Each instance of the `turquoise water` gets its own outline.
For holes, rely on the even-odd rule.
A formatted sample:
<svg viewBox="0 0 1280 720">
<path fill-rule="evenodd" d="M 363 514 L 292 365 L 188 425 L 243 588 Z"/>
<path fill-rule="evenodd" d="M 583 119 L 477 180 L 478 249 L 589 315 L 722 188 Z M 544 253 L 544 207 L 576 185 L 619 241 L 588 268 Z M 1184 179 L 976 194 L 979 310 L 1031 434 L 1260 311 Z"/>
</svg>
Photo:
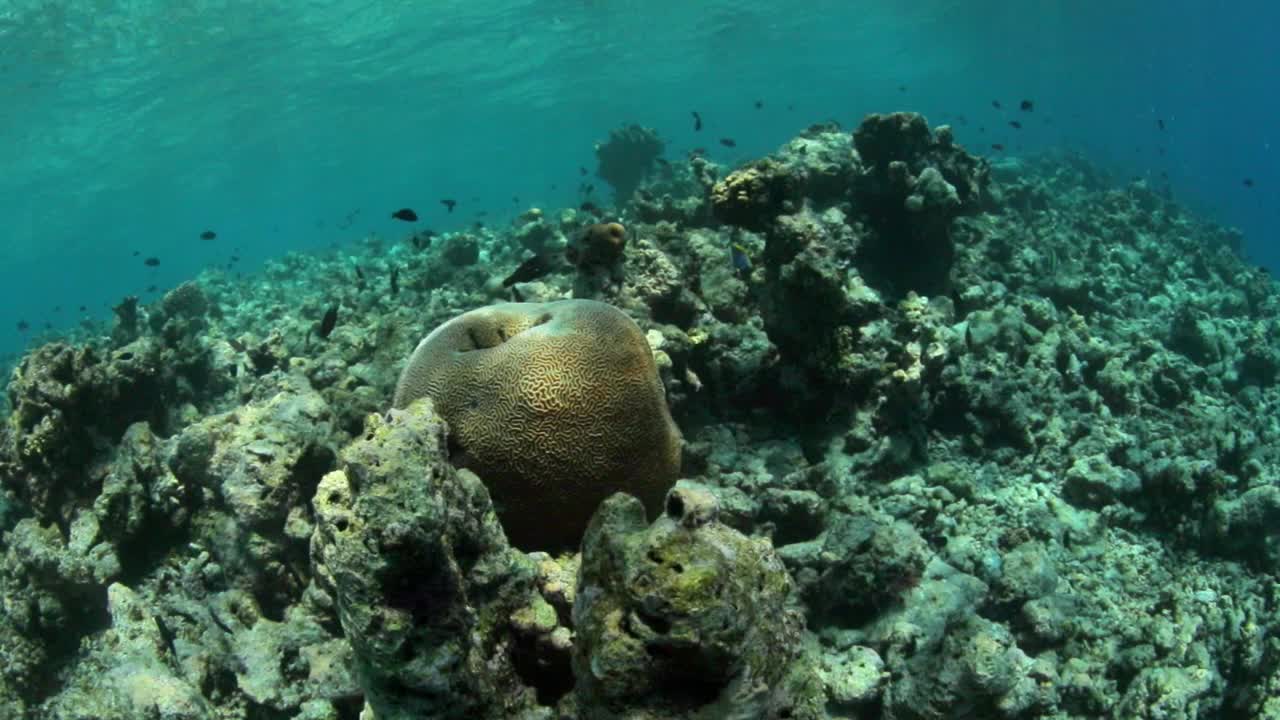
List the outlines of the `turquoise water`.
<svg viewBox="0 0 1280 720">
<path fill-rule="evenodd" d="M 0 352 L 15 352 L 48 324 L 57 332 L 85 317 L 100 319 L 126 293 L 149 299 L 205 268 L 241 258 L 232 271 L 250 272 L 284 251 L 346 243 L 371 233 L 398 239 L 407 230 L 388 215 L 404 205 L 419 210 L 421 227 L 446 230 L 475 222 L 500 223 L 531 204 L 556 207 L 581 202 L 579 167 L 594 168 L 593 143 L 624 122 L 655 126 L 667 140 L 669 156 L 703 145 L 722 162 L 761 156 L 810 123 L 834 117 L 850 128 L 867 112 L 910 109 L 956 126 L 959 142 L 987 153 L 994 142 L 1016 155 L 1048 148 L 1072 148 L 1123 176 L 1143 176 L 1209 216 L 1243 229 L 1253 258 L 1280 267 L 1274 243 L 1276 168 L 1271 149 L 1280 109 L 1268 96 L 1278 62 L 1272 41 L 1278 14 L 1261 3 L 1147 2 L 807 2 L 793 7 L 754 1 L 580 0 L 434 2 L 7 1 L 0 4 L 0 184 Z M 707 122 L 702 134 L 692 132 L 693 109 Z M 459 200 L 453 215 L 437 202 L 445 197 Z M 1032 114 L 1017 111 L 1022 98 L 1035 101 Z M 715 142 L 722 136 L 737 140 L 732 151 Z M 213 242 L 197 238 L 204 229 L 219 233 Z"/>
</svg>

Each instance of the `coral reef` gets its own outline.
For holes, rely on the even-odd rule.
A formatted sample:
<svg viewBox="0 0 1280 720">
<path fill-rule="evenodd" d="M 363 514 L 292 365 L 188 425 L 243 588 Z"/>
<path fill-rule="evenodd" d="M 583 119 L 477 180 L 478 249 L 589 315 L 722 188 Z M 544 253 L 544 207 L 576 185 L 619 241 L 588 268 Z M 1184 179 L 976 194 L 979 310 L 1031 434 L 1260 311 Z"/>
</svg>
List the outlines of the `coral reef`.
<svg viewBox="0 0 1280 720">
<path fill-rule="evenodd" d="M 767 156 L 730 168 L 700 154 L 668 164 L 652 131 L 624 129 L 601 147 L 601 173 L 619 192 L 616 206 L 525 210 L 509 228 L 479 226 L 282 257 L 244 281 L 213 270 L 153 302 L 124 298 L 110 327 L 85 328 L 33 349 L 13 367 L 0 449 L 0 717 L 69 719 L 347 720 L 400 717 L 639 718 L 1236 718 L 1277 716 L 1280 664 L 1274 580 L 1279 571 L 1280 299 L 1274 280 L 1240 260 L 1240 234 L 1203 221 L 1141 182 L 1116 183 L 1076 154 L 982 160 L 966 151 L 956 130 L 901 113 L 869 116 L 854 132 L 814 125 Z M 526 367 L 520 343 L 580 326 L 559 308 L 595 308 L 625 332 L 575 336 L 608 361 L 594 381 L 564 352 L 522 386 L 496 374 Z M 511 512 L 502 470 L 475 462 L 482 419 L 498 444 L 558 461 L 521 512 Z M 496 409 L 518 397 L 588 409 L 575 429 L 537 427 Z M 488 358 L 492 368 L 444 393 L 397 393 L 397 382 Z M 636 389 L 647 411 L 591 405 L 589 389 Z M 599 485 L 586 458 L 624 455 L 625 482 Z M 557 261 L 503 285 L 532 255 Z M 313 330 L 333 306 L 341 309 L 327 338 Z M 520 547 L 524 536 L 554 543 L 556 554 Z"/>
<path fill-rule="evenodd" d="M 393 405 L 403 408 L 419 397 L 431 397 L 450 427 L 455 460 L 483 476 L 496 499 L 506 532 L 514 544 L 524 549 L 555 549 L 576 546 L 596 505 L 611 493 L 625 491 L 640 497 L 654 514 L 680 468 L 681 437 L 670 416 L 649 346 L 637 324 L 616 308 L 588 299 L 544 303 L 500 304 L 464 313 L 433 330 L 416 348 L 398 382 Z M 547 522 L 547 510 L 554 510 L 555 522 Z"/>
</svg>

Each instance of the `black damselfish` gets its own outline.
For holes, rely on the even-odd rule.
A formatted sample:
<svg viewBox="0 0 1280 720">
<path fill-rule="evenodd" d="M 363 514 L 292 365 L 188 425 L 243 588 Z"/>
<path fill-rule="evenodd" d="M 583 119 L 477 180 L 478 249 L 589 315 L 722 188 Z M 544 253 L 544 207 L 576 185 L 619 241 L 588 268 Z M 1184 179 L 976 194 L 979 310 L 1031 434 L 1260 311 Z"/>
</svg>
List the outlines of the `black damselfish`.
<svg viewBox="0 0 1280 720">
<path fill-rule="evenodd" d="M 456 200 L 445 198 L 447 199 L 441 199 L 440 203 L 444 205 L 449 213 L 452 213 L 457 203 Z"/>
<path fill-rule="evenodd" d="M 409 208 L 403 208 L 391 214 L 392 218 L 408 222 L 415 222 L 418 220 L 418 216 L 415 211 Z"/>
<path fill-rule="evenodd" d="M 329 308 L 323 317 L 316 333 L 323 339 L 327 339 L 336 325 L 338 317 L 338 306 L 335 305 Z"/>
<path fill-rule="evenodd" d="M 551 269 L 551 263 L 540 253 L 524 261 L 502 282 L 502 287 L 510 287 L 517 283 L 528 282 L 546 275 Z"/>
</svg>

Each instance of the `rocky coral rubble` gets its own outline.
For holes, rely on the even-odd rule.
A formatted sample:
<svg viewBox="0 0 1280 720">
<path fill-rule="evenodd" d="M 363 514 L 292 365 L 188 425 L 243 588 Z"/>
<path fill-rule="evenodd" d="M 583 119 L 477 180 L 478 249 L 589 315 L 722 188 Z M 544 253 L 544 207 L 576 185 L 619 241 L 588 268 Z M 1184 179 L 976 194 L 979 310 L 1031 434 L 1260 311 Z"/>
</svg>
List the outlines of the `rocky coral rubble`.
<svg viewBox="0 0 1280 720">
<path fill-rule="evenodd" d="M 46 344 L 21 361 L 8 387 L 12 411 L 0 439 L 0 483 L 5 491 L 0 562 L 0 714 L 9 717 L 327 718 L 392 717 L 412 707 L 530 718 L 615 717 L 1190 718 L 1274 716 L 1280 677 L 1273 585 L 1278 568 L 1280 309 L 1273 281 L 1238 258 L 1239 236 L 1201 221 L 1140 183 L 1112 185 L 1074 156 L 987 162 L 965 151 L 958 134 L 910 113 L 870 117 L 852 134 L 832 125 L 813 126 L 769 156 L 729 169 L 702 157 L 655 166 L 615 208 L 524 212 L 509 230 L 473 229 L 394 244 L 371 239 L 337 253 L 287 256 L 247 283 L 212 274 L 156 304 L 121 303 L 114 329 L 85 342 Z M 514 552 L 495 521 L 484 480 L 444 464 L 447 434 L 424 404 L 385 416 L 402 363 L 428 331 L 461 312 L 497 301 L 547 302 L 574 296 L 610 302 L 639 323 L 686 441 L 681 481 L 656 524 L 643 523 L 628 499 L 606 500 L 579 554 Z M 594 228 L 617 222 L 626 230 L 603 264 L 570 262 Z M 539 278 L 502 284 L 531 255 L 556 259 Z M 339 319 L 326 339 L 314 330 L 330 307 Z M 693 667 L 708 679 L 692 686 L 672 679 Z"/>
</svg>

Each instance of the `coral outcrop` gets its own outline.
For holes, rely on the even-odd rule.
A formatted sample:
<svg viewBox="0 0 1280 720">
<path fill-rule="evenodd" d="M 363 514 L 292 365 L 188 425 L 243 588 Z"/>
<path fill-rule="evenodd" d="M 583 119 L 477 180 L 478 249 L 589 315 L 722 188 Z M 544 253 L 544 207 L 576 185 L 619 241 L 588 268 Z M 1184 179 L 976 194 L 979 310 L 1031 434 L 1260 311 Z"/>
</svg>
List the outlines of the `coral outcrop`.
<svg viewBox="0 0 1280 720">
<path fill-rule="evenodd" d="M 665 144 L 656 131 L 636 124 L 631 124 L 612 130 L 607 140 L 596 144 L 595 151 L 598 163 L 596 175 L 607 182 L 613 187 L 616 201 L 621 202 L 628 200 L 640 185 L 653 171 L 656 162 L 665 150 Z"/>
<path fill-rule="evenodd" d="M 421 718 L 510 718 L 535 705 L 535 692 L 521 680 L 513 649 L 517 641 L 511 622 L 536 596 L 534 563 L 508 547 L 482 482 L 467 470 L 455 471 L 448 461 L 444 424 L 424 399 L 405 410 L 394 409 L 384 418 L 370 415 L 363 437 L 342 451 L 342 468 L 326 475 L 315 494 L 317 526 L 311 547 L 320 588 L 333 596 L 346 638 L 352 643 L 366 700 L 378 720 Z M 545 632 L 555 630 L 554 611 Z"/>
<path fill-rule="evenodd" d="M 803 621 L 790 601 L 791 584 L 780 560 L 764 540 L 749 538 L 719 522 L 717 501 L 703 490 L 679 486 L 667 497 L 663 515 L 650 526 L 638 500 L 620 495 L 607 500 L 593 520 L 585 539 L 573 618 L 576 631 L 574 665 L 579 708 L 584 717 L 605 719 L 694 718 L 798 718 L 808 716 L 807 698 L 793 696 L 806 669 L 800 645 Z"/>
<path fill-rule="evenodd" d="M 901 296 L 911 291 L 924 295 L 946 294 L 951 290 L 950 275 L 955 253 L 951 222 L 962 214 L 973 214 L 990 207 L 989 170 L 985 161 L 966 152 L 955 143 L 951 129 L 945 126 L 933 132 L 922 115 L 914 113 L 896 113 L 887 115 L 869 114 L 854 133 L 854 144 L 865 166 L 853 186 L 856 205 L 867 216 L 869 225 L 875 229 L 864 248 L 864 272 L 870 281 L 892 296 Z"/>
</svg>

